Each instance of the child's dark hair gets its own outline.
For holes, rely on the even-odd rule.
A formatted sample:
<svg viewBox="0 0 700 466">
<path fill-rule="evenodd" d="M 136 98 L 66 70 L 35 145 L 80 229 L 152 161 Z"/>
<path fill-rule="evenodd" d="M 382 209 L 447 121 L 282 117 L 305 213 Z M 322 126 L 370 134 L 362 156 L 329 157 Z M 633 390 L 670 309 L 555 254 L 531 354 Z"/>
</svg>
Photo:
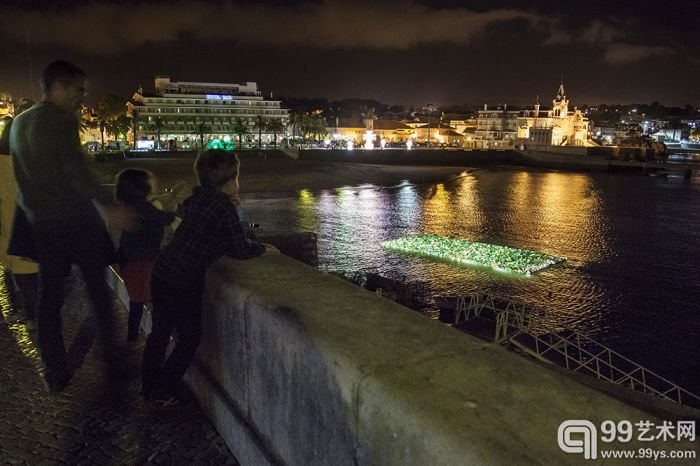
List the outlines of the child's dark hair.
<svg viewBox="0 0 700 466">
<path fill-rule="evenodd" d="M 116 175 L 115 184 L 115 200 L 125 203 L 146 199 L 150 196 L 152 188 L 151 183 L 152 175 L 148 170 L 128 168 L 121 171 Z"/>
<path fill-rule="evenodd" d="M 236 154 L 232 152 L 221 149 L 209 149 L 200 153 L 196 160 L 194 170 L 198 181 L 201 186 L 210 188 L 219 189 L 228 182 L 238 176 L 240 163 Z"/>
</svg>

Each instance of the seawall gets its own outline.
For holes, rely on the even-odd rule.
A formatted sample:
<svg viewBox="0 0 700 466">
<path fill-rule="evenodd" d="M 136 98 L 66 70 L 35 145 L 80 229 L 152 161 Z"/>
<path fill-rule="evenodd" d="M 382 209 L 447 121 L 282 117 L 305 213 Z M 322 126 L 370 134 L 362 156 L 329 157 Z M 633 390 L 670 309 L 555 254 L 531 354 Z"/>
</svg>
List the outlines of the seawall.
<svg viewBox="0 0 700 466">
<path fill-rule="evenodd" d="M 223 258 L 208 271 L 203 320 L 204 337 L 195 363 L 187 377 L 200 403 L 241 464 L 339 465 L 582 464 L 582 455 L 562 452 L 557 443 L 557 430 L 561 422 L 571 419 L 587 419 L 599 427 L 604 420 L 660 421 L 599 392 L 492 345 L 463 334 L 336 277 L 275 253 L 244 262 Z M 613 448 L 663 448 L 663 443 L 632 441 Z M 639 464 L 629 460 L 616 460 L 614 464 Z"/>
<path fill-rule="evenodd" d="M 298 154 L 298 160 L 306 160 L 330 162 L 342 162 L 369 163 L 389 165 L 431 165 L 454 166 L 481 166 L 505 164 L 511 164 L 517 155 L 516 151 L 506 150 L 436 150 L 423 149 L 415 150 L 394 149 L 378 150 L 302 150 Z"/>
<path fill-rule="evenodd" d="M 505 150 L 404 150 L 400 149 L 376 150 L 300 150 L 298 154 L 299 160 L 331 162 L 347 162 L 388 165 L 401 165 L 473 167 L 492 167 L 501 165 L 511 165 L 550 169 L 558 169 L 584 171 L 600 171 L 623 172 L 636 174 L 663 173 L 669 172 L 688 177 L 699 167 L 690 165 L 647 160 L 646 150 L 637 148 L 601 147 L 579 147 L 529 146 L 521 149 Z"/>
</svg>

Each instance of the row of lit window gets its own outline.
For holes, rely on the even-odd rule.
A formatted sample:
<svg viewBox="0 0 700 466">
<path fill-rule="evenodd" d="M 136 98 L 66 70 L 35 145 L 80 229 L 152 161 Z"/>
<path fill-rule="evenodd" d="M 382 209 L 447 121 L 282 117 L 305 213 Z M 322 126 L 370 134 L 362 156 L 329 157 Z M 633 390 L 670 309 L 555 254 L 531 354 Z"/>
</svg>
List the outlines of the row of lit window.
<svg viewBox="0 0 700 466">
<path fill-rule="evenodd" d="M 190 118 L 182 119 L 178 118 L 177 121 L 163 119 L 162 123 L 166 125 L 182 124 L 189 125 L 203 123 L 217 125 L 231 125 L 237 120 L 231 119 L 214 119 L 210 118 L 206 119 L 194 119 Z M 248 125 L 256 125 L 256 120 L 248 118 L 249 119 L 241 119 L 242 122 Z M 153 123 L 155 122 L 155 118 L 148 116 L 148 122 Z M 281 120 L 284 122 L 287 120 Z"/>
<path fill-rule="evenodd" d="M 198 114 L 202 113 L 207 114 L 224 114 L 228 115 L 232 114 L 241 115 L 276 115 L 285 116 L 288 114 L 283 110 L 269 110 L 247 109 L 212 109 L 190 108 L 150 108 L 146 107 L 144 108 L 136 107 L 136 111 L 140 113 L 175 114 Z"/>
<path fill-rule="evenodd" d="M 190 125 L 180 125 L 174 126 L 170 125 L 161 129 L 161 133 L 167 132 L 180 131 L 186 131 L 195 133 L 199 131 L 199 127 Z M 220 132 L 228 134 L 232 132 L 230 126 L 213 125 L 208 127 L 208 132 Z M 154 127 L 150 126 L 139 125 L 138 130 L 141 132 L 155 132 L 156 130 Z M 267 131 L 263 131 L 263 133 L 272 133 Z"/>
<path fill-rule="evenodd" d="M 244 105 L 249 106 L 274 106 L 279 107 L 280 103 L 278 102 L 267 101 L 239 100 L 200 100 L 178 99 L 173 102 L 164 102 L 162 98 L 146 98 L 144 102 L 154 104 L 156 103 L 164 105 L 173 104 L 207 105 L 225 105 L 229 106 L 233 105 L 240 106 Z"/>
</svg>

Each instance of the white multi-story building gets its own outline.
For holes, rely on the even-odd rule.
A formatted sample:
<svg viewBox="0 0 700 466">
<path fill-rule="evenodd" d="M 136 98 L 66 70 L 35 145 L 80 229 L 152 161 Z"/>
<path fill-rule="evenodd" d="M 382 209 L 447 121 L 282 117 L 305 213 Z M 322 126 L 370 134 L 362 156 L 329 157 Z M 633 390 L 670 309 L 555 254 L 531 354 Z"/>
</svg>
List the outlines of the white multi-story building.
<svg viewBox="0 0 700 466">
<path fill-rule="evenodd" d="M 155 93 L 146 93 L 140 87 L 127 104 L 127 114 L 133 119 L 135 134 L 136 146 L 142 148 L 159 147 L 188 149 L 198 147 L 212 139 L 222 139 L 229 137 L 237 142 L 238 138 L 232 129 L 239 118 L 247 127 L 250 134 L 247 139 L 256 143 L 259 135 L 264 145 L 280 139 L 285 134 L 289 117 L 288 110 L 281 107 L 281 101 L 264 99 L 255 82 L 247 82 L 242 84 L 172 81 L 169 76 L 155 76 Z M 277 128 L 272 129 L 271 122 L 278 122 Z M 160 137 L 160 144 L 154 142 Z"/>
<path fill-rule="evenodd" d="M 517 119 L 520 114 L 520 110 L 508 110 L 507 105 L 489 109 L 487 105 L 484 105 L 484 109 L 478 111 L 477 124 L 475 134 L 475 147 L 487 148 L 511 146 L 518 133 L 518 124 Z"/>
</svg>

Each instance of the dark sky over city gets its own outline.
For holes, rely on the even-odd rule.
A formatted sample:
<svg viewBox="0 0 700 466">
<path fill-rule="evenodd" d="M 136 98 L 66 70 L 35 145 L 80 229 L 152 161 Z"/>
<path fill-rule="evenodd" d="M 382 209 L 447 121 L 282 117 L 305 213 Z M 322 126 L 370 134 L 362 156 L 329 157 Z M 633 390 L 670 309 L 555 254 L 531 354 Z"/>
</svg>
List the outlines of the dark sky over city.
<svg viewBox="0 0 700 466">
<path fill-rule="evenodd" d="M 40 69 L 51 60 L 61 58 L 75 62 L 90 74 L 92 99 L 111 92 L 128 98 L 141 83 L 146 91 L 153 88 L 153 77 L 160 73 L 182 81 L 234 82 L 256 81 L 264 94 L 335 99 L 354 97 L 373 98 L 389 104 L 530 104 L 539 93 L 542 103 L 553 99 L 562 75 L 572 105 L 658 101 L 667 105 L 700 104 L 700 0 L 633 1 L 615 0 L 578 2 L 541 0 L 422 1 L 418 0 L 348 1 L 331 0 L 300 2 L 263 1 L 249 2 L 203 1 L 34 1 L 4 0 L 0 9 L 0 90 L 7 90 L 15 97 L 39 95 L 37 82 Z"/>
</svg>

